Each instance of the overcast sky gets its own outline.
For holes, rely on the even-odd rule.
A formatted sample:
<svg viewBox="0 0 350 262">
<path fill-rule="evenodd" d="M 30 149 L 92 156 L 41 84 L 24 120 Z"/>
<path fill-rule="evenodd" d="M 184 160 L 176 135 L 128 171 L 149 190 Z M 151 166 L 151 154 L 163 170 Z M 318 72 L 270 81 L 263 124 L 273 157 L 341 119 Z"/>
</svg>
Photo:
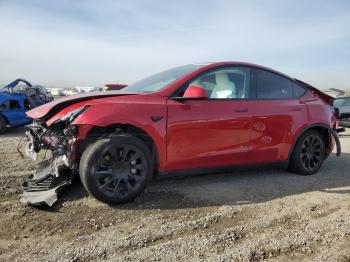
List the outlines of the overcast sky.
<svg viewBox="0 0 350 262">
<path fill-rule="evenodd" d="M 350 89 L 350 0 L 338 1 L 278 1 L 192 0 L 163 1 L 159 0 L 128 1 L 48 0 L 0 0 L 0 83 L 5 83 L 21 76 L 37 84 L 61 86 L 78 85 L 102 85 L 106 83 L 131 83 L 150 74 L 176 66 L 195 62 L 216 61 L 247 61 L 268 66 L 310 83 L 319 88 L 337 88 Z"/>
</svg>

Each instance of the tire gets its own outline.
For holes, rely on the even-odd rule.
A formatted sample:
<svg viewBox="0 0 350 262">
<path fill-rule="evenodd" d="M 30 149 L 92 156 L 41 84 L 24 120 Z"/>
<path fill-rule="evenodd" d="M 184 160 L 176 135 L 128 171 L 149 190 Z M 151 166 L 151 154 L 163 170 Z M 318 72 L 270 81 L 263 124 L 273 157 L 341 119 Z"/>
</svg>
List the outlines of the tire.
<svg viewBox="0 0 350 262">
<path fill-rule="evenodd" d="M 305 132 L 299 139 L 293 150 L 290 161 L 288 169 L 293 172 L 302 175 L 312 175 L 318 172 L 325 158 L 326 153 L 325 150 L 325 143 L 323 138 L 321 134 L 315 130 L 311 130 Z"/>
<path fill-rule="evenodd" d="M 0 134 L 1 134 L 5 133 L 7 128 L 7 124 L 5 118 L 0 115 Z"/>
<path fill-rule="evenodd" d="M 86 190 L 98 200 L 110 204 L 116 204 L 129 202 L 142 193 L 152 178 L 154 169 L 153 157 L 147 145 L 141 140 L 131 135 L 126 134 L 123 134 L 101 139 L 90 145 L 84 152 L 80 161 L 79 170 L 81 181 Z"/>
</svg>

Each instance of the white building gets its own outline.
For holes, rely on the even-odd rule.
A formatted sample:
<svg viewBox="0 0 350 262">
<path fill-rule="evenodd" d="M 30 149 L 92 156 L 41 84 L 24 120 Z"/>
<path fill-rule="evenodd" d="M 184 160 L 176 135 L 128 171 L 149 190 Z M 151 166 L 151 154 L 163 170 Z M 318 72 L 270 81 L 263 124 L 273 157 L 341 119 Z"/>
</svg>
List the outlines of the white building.
<svg viewBox="0 0 350 262">
<path fill-rule="evenodd" d="M 332 96 L 333 97 L 340 97 L 345 95 L 345 92 L 346 91 L 333 88 L 329 88 L 331 89 L 321 90 L 328 95 Z"/>
</svg>

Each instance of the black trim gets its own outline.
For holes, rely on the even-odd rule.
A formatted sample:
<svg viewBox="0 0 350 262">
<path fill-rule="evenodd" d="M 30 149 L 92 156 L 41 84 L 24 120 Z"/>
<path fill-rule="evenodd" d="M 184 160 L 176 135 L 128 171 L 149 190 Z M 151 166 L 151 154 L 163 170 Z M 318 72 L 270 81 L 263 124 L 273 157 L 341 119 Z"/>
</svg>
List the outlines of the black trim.
<svg viewBox="0 0 350 262">
<path fill-rule="evenodd" d="M 331 134 L 335 140 L 336 145 L 337 149 L 337 154 L 335 155 L 340 156 L 341 154 L 341 146 L 339 138 L 336 131 L 333 129 L 329 129 L 331 133 Z"/>
<path fill-rule="evenodd" d="M 177 177 L 191 176 L 209 174 L 225 173 L 226 172 L 253 170 L 261 168 L 273 168 L 279 167 L 285 169 L 288 167 L 288 161 L 278 161 L 274 162 L 264 163 L 244 164 L 240 164 L 227 166 L 214 167 L 202 168 L 195 168 L 183 170 L 179 170 L 166 172 L 162 172 L 158 173 L 157 178 L 157 179 L 161 179 Z"/>
<path fill-rule="evenodd" d="M 250 65 L 242 65 L 236 64 L 238 65 L 222 65 L 211 68 L 205 71 L 198 74 L 187 81 L 176 90 L 169 98 L 176 97 L 180 97 L 179 93 L 184 92 L 188 86 L 190 82 L 199 77 L 203 75 L 222 68 L 248 67 L 251 71 L 250 84 L 250 91 L 249 98 L 245 99 L 238 99 L 234 98 L 228 99 L 216 99 L 219 100 L 274 100 L 284 100 L 297 99 L 305 96 L 308 90 L 304 85 L 301 85 L 297 80 L 282 73 L 268 68 L 263 68 L 258 66 Z M 303 95 L 298 97 L 294 97 L 294 90 L 293 93 L 293 97 L 284 99 L 280 98 L 273 99 L 261 98 L 257 98 L 257 82 L 256 71 L 257 69 L 269 72 L 287 79 L 291 81 L 306 90 Z M 213 100 L 213 98 L 209 98 L 208 100 Z"/>
</svg>

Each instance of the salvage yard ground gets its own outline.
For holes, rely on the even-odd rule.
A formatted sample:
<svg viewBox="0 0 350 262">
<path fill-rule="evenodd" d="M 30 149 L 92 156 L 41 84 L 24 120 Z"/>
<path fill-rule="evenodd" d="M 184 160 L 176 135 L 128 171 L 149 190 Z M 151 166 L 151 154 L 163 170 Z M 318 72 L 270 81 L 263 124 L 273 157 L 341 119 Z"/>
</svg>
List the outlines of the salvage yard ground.
<svg viewBox="0 0 350 262">
<path fill-rule="evenodd" d="M 239 260 L 246 261 L 264 260 L 273 261 L 350 261 L 350 133 L 343 134 L 341 138 L 343 153 L 341 157 L 331 156 L 317 175 L 307 177 L 295 175 L 282 170 L 269 169 L 245 171 L 238 171 L 228 174 L 217 174 L 177 179 L 172 179 L 153 182 L 144 193 L 132 203 L 115 206 L 108 206 L 87 195 L 78 180 L 72 187 L 63 191 L 58 204 L 49 209 L 41 209 L 24 206 L 18 202 L 18 194 L 21 183 L 35 168 L 35 164 L 28 159 L 21 159 L 15 149 L 23 131 L 17 128 L 0 137 L 0 261 L 90 261 L 99 260 L 122 261 L 235 261 Z"/>
</svg>

